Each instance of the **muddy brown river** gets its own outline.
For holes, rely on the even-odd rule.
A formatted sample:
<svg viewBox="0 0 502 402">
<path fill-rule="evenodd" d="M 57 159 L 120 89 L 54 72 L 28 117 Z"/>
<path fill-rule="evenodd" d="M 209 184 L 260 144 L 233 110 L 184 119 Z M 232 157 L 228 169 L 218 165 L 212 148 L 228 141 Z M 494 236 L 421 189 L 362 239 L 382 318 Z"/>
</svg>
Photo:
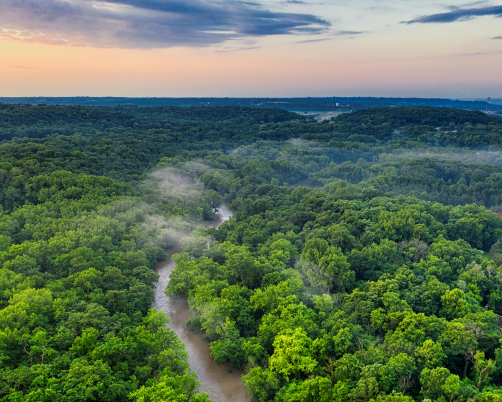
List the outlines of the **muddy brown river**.
<svg viewBox="0 0 502 402">
<path fill-rule="evenodd" d="M 188 360 L 190 367 L 197 375 L 201 386 L 199 391 L 208 393 L 213 402 L 250 402 L 250 397 L 241 379 L 243 372 L 235 369 L 228 364 L 216 364 L 210 354 L 209 344 L 202 339 L 202 334 L 195 334 L 186 327 L 185 322 L 192 314 L 185 299 L 181 300 L 175 300 L 165 295 L 164 291 L 168 284 L 170 275 L 176 264 L 169 260 L 158 264 L 156 271 L 160 277 L 155 289 L 155 301 L 153 305 L 157 310 L 166 312 L 170 319 L 169 327 L 174 330 L 179 338 L 184 344 L 189 356 Z M 206 227 L 218 227 L 225 221 L 232 217 L 231 212 L 226 205 L 222 205 L 215 221 L 207 224 Z M 180 251 L 180 247 L 169 250 L 169 256 Z"/>
</svg>

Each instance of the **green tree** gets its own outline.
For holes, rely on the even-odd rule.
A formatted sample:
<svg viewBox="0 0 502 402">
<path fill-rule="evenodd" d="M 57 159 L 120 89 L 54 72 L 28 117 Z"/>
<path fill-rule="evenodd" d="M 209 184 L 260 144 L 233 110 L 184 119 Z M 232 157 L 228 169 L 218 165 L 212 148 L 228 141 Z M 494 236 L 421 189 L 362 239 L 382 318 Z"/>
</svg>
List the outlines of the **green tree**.
<svg viewBox="0 0 502 402">
<path fill-rule="evenodd" d="M 269 360 L 270 370 L 281 375 L 288 379 L 292 376 L 296 376 L 302 373 L 307 374 L 312 373 L 317 365 L 317 363 L 313 356 L 312 346 L 313 342 L 302 328 L 298 328 L 294 330 L 286 330 L 277 335 L 274 341 L 274 353 Z"/>
</svg>

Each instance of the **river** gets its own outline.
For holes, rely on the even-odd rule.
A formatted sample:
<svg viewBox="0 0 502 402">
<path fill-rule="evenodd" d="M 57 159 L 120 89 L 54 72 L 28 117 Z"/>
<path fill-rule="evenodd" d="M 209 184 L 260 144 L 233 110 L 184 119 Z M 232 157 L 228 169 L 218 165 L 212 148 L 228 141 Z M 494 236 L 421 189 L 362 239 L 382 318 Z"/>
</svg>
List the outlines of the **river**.
<svg viewBox="0 0 502 402">
<path fill-rule="evenodd" d="M 192 370 L 197 374 L 200 385 L 200 391 L 208 393 L 213 402 L 249 402 L 250 398 L 246 388 L 240 379 L 243 372 L 234 368 L 228 364 L 216 364 L 210 354 L 209 344 L 202 339 L 202 334 L 195 334 L 186 327 L 185 322 L 192 314 L 188 306 L 186 299 L 176 300 L 166 296 L 164 292 L 168 284 L 170 275 L 176 264 L 169 259 L 157 265 L 156 271 L 160 278 L 155 288 L 155 301 L 153 305 L 158 311 L 164 311 L 170 318 L 169 327 L 174 330 L 179 338 L 184 344 L 189 356 L 188 361 Z M 232 214 L 227 205 L 221 205 L 215 222 L 207 222 L 205 227 L 218 227 L 225 221 L 231 218 Z M 179 246 L 169 250 L 169 257 L 180 251 Z"/>
</svg>

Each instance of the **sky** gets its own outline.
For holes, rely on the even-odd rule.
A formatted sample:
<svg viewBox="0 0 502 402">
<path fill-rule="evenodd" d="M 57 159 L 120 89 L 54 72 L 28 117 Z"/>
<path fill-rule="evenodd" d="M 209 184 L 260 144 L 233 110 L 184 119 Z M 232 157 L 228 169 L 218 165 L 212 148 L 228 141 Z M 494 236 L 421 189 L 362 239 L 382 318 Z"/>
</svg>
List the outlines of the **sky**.
<svg viewBox="0 0 502 402">
<path fill-rule="evenodd" d="M 39 96 L 232 97 L 374 96 L 473 98 L 502 97 L 502 1 L 398 0 L 148 0 L 0 0 L 0 96 Z"/>
</svg>

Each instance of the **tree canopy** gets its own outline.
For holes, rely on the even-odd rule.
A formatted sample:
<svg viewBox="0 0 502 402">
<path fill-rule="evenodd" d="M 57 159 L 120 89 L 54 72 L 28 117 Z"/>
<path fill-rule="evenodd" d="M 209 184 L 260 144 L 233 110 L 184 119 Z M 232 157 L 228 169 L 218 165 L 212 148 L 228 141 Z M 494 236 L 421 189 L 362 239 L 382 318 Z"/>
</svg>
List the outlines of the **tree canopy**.
<svg viewBox="0 0 502 402">
<path fill-rule="evenodd" d="M 208 401 L 209 395 L 199 393 L 197 377 L 190 369 L 183 344 L 167 326 L 168 316 L 151 308 L 157 276 L 154 267 L 183 234 L 196 230 L 178 255 L 166 293 L 187 298 L 194 315 L 187 323 L 192 331 L 202 331 L 215 360 L 245 371 L 243 377 L 253 401 L 340 401 L 345 402 L 502 401 L 502 353 L 499 317 L 502 313 L 502 159 L 495 147 L 502 143 L 502 120 L 476 112 L 421 107 L 368 109 L 318 123 L 278 109 L 226 108 L 107 108 L 1 105 L 0 116 L 0 333 L 0 401 Z M 214 219 L 216 210 L 223 201 L 229 204 L 234 216 L 217 229 L 203 227 L 200 222 Z"/>
</svg>

